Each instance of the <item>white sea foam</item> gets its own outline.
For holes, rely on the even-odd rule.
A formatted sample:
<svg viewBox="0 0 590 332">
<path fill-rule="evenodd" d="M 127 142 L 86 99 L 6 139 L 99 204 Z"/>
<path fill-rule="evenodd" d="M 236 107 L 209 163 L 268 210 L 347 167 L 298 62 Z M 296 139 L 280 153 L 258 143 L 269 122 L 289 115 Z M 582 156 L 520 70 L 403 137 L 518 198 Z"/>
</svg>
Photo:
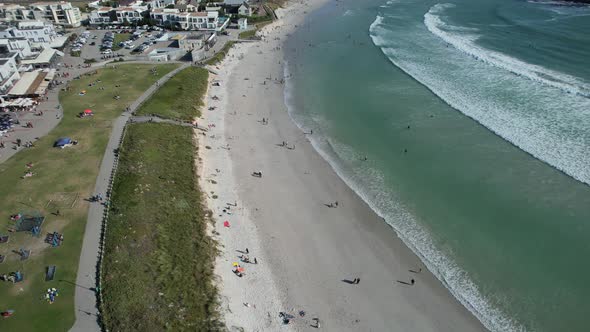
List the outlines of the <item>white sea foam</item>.
<svg viewBox="0 0 590 332">
<path fill-rule="evenodd" d="M 588 85 L 577 78 L 518 60 L 497 52 L 489 50 L 475 44 L 476 37 L 443 22 L 440 16 L 434 14 L 452 6 L 446 5 L 434 5 L 425 16 L 424 22 L 429 31 L 461 52 L 470 55 L 485 65 L 491 65 L 518 76 L 515 77 L 487 67 L 475 65 L 457 80 L 465 84 L 465 79 L 471 77 L 474 85 L 467 87 L 443 84 L 434 71 L 426 72 L 424 67 L 416 61 L 396 61 L 390 58 L 395 64 L 419 80 L 450 105 L 479 122 L 494 132 L 532 155 L 584 183 L 590 184 L 588 134 L 587 130 L 590 101 L 582 92 L 588 92 Z M 483 78 L 506 85 L 500 89 L 496 86 L 489 91 L 476 88 L 480 85 L 485 86 Z M 505 96 L 497 97 L 491 94 L 495 90 L 503 91 L 505 95 L 514 94 L 512 102 L 506 102 Z M 538 85 L 527 84 L 525 79 L 536 81 Z M 385 48 L 384 52 L 392 54 L 395 50 Z M 467 64 L 463 59 L 459 59 L 462 68 Z M 453 57 L 446 55 L 451 65 Z M 565 94 L 552 89 L 559 89 L 569 94 Z M 579 97 L 569 92 L 577 91 Z"/>
<path fill-rule="evenodd" d="M 515 101 L 512 106 L 493 99 L 492 95 L 486 100 L 477 100 L 481 92 L 466 86 L 450 84 L 443 74 L 435 75 L 420 62 L 411 63 L 413 50 L 397 50 L 390 44 L 392 39 L 386 36 L 387 29 L 381 27 L 385 18 L 379 15 L 370 27 L 371 37 L 375 45 L 381 48 L 390 61 L 423 84 L 449 104 L 527 152 L 584 182 L 590 183 L 590 174 L 587 168 L 590 152 L 585 141 L 588 135 L 584 133 L 590 113 L 583 108 L 589 100 L 583 97 L 572 98 L 565 102 L 555 96 L 556 84 L 579 86 L 584 83 L 573 77 L 521 62 L 514 62 L 512 58 L 494 57 L 489 60 L 479 59 L 481 64 L 473 74 L 477 77 L 483 77 L 481 70 L 489 70 L 490 65 L 506 70 L 505 74 L 495 74 L 499 81 L 505 81 L 515 85 L 514 89 L 525 89 L 538 90 L 530 99 Z M 384 189 L 383 177 L 376 169 L 359 171 L 346 165 L 346 161 L 358 159 L 354 150 L 331 140 L 320 128 L 327 126 L 323 119 L 302 116 L 293 103 L 293 82 L 287 78 L 285 88 L 285 103 L 294 122 L 304 131 L 314 127 L 314 135 L 310 137 L 312 145 L 337 173 L 375 212 L 381 216 L 394 228 L 401 238 L 422 260 L 425 264 L 461 303 L 467 308 L 491 331 L 527 331 L 524 327 L 497 308 L 493 307 L 478 290 L 466 271 L 462 270 L 454 261 L 439 250 L 430 235 L 399 202 L 392 191 Z M 536 101 L 540 109 L 538 113 L 517 112 L 525 103 Z M 474 30 L 448 26 L 443 33 L 473 34 Z M 572 109 L 565 123 L 558 112 L 551 112 L 553 106 L 563 104 L 557 110 Z M 530 77 L 523 75 L 516 77 L 509 66 L 521 66 L 520 71 L 525 70 Z M 474 45 L 475 37 L 471 36 L 464 45 Z M 531 88 L 530 80 L 540 83 L 538 88 Z M 290 77 L 286 63 L 284 77 Z M 456 49 L 476 57 L 454 45 Z M 359 176 L 366 173 L 370 172 L 371 176 Z M 480 47 L 479 50 L 484 53 L 488 51 Z M 537 79 L 535 75 L 549 82 Z M 558 135 L 563 131 L 568 135 Z M 425 41 L 428 48 L 432 45 Z M 411 34 L 407 38 L 416 38 Z"/>
<path fill-rule="evenodd" d="M 460 34 L 449 32 L 451 30 L 462 30 L 463 28 L 450 25 L 444 22 L 440 16 L 446 9 L 454 7 L 454 4 L 438 4 L 430 8 L 430 9 L 424 16 L 424 23 L 429 31 L 457 49 L 479 60 L 511 72 L 537 82 L 561 89 L 570 93 L 578 94 L 586 97 L 590 97 L 590 84 L 587 83 L 575 77 L 548 69 L 537 65 L 530 64 L 498 52 L 483 48 L 475 43 L 479 36 L 472 34 Z"/>
<path fill-rule="evenodd" d="M 454 262 L 437 248 L 429 233 L 422 227 L 400 202 L 392 190 L 385 190 L 384 176 L 376 169 L 365 169 L 358 171 L 345 166 L 343 161 L 359 160 L 362 156 L 356 154 L 353 149 L 332 140 L 325 134 L 321 128 L 326 128 L 327 123 L 322 119 L 303 116 L 298 112 L 294 103 L 294 87 L 289 70 L 289 64 L 285 61 L 284 70 L 286 81 L 284 95 L 286 105 L 289 113 L 295 124 L 304 132 L 314 127 L 314 135 L 309 136 L 312 146 L 330 165 L 342 180 L 365 201 L 368 205 L 394 229 L 400 238 L 422 261 L 425 265 L 461 303 L 481 321 L 490 331 L 527 331 L 516 322 L 503 313 L 497 308 L 492 307 L 485 299 L 471 280 L 467 272 L 462 269 Z M 371 27 L 382 20 L 379 16 Z"/>
<path fill-rule="evenodd" d="M 415 35 L 406 38 L 408 31 L 391 35 L 394 31 L 382 26 L 384 17 L 379 16 L 371 26 L 371 36 L 375 45 L 382 50 L 392 63 L 413 77 L 450 105 L 528 153 L 586 184 L 590 184 L 590 147 L 587 143 L 590 139 L 590 134 L 587 129 L 590 124 L 590 99 L 579 95 L 566 93 L 553 85 L 540 83 L 532 83 L 528 77 L 514 73 L 479 59 L 488 58 L 485 49 L 478 46 L 469 50 L 478 49 L 477 58 L 465 59 L 463 47 L 451 48 L 438 45 L 432 36 L 419 31 L 414 31 Z M 465 39 L 456 36 L 465 32 L 452 34 L 448 31 L 444 33 L 457 44 L 465 45 L 457 41 Z M 525 71 L 536 66 L 522 63 L 517 71 Z M 555 74 L 561 77 L 561 73 Z"/>
<path fill-rule="evenodd" d="M 379 15 L 370 27 L 370 34 L 374 44 L 379 47 L 392 63 L 417 80 L 450 105 L 525 151 L 585 183 L 590 183 L 590 173 L 587 167 L 590 163 L 587 131 L 590 103 L 586 97 L 563 94 L 552 80 L 547 83 L 537 78 L 540 73 L 553 78 L 557 77 L 570 87 L 580 83 L 577 79 L 539 67 L 527 64 L 497 53 L 490 56 L 487 50 L 475 45 L 473 38 L 454 35 L 471 33 L 460 27 L 446 27 L 446 31 L 437 31 L 437 36 L 455 46 L 461 53 L 432 42 L 431 37 L 408 31 L 391 34 L 391 29 L 395 29 L 395 23 L 390 26 L 384 24 L 385 17 Z M 427 234 L 407 215 L 408 221 L 398 224 L 397 218 L 392 225 L 425 262 L 435 274 L 463 304 L 473 312 L 487 328 L 493 331 L 525 331 L 523 326 L 489 304 L 471 281 L 467 274 L 437 250 Z M 436 10 L 429 11 L 429 31 L 444 23 L 432 14 L 448 6 L 436 6 Z M 481 61 L 465 61 L 464 54 L 469 54 Z M 509 72 L 522 72 L 528 75 L 515 76 Z M 531 79 L 542 84 L 530 83 Z"/>
</svg>

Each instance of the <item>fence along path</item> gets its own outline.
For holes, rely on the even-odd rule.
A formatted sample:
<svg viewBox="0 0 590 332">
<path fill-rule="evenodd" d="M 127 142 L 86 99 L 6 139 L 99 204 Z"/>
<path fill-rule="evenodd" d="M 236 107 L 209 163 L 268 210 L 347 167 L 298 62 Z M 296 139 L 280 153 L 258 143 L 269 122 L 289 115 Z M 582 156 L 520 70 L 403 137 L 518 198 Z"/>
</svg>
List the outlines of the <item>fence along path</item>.
<svg viewBox="0 0 590 332">
<path fill-rule="evenodd" d="M 103 330 L 100 320 L 99 307 L 102 303 L 100 270 L 104 252 L 104 236 L 108 226 L 108 208 L 96 202 L 90 204 L 76 281 L 75 305 L 76 320 L 70 332 L 99 332 Z M 115 120 L 109 140 L 104 154 L 95 186 L 94 193 L 104 193 L 105 198 L 109 198 L 119 159 L 114 151 L 120 147 L 124 137 L 126 126 L 133 113 L 140 107 L 142 103 L 149 99 L 158 88 L 180 71 L 188 67 L 191 63 L 186 63 L 161 78 L 143 93 L 138 99 L 133 102 L 125 112 Z"/>
</svg>

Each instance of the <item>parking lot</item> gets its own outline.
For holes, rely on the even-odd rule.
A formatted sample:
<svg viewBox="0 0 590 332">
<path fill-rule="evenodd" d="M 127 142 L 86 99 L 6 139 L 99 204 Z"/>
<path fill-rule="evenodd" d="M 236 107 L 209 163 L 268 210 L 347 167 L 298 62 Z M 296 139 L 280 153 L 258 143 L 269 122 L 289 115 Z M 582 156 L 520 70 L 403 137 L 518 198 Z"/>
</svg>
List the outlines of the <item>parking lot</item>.
<svg viewBox="0 0 590 332">
<path fill-rule="evenodd" d="M 156 41 L 157 36 L 162 36 L 163 32 L 153 31 L 126 29 L 112 29 L 110 30 L 88 30 L 81 33 L 87 35 L 86 43 L 81 48 L 81 52 L 80 56 L 85 59 L 94 59 L 98 60 L 115 57 L 134 55 L 140 55 L 148 53 L 154 46 L 161 47 L 168 46 L 171 42 L 167 41 L 161 42 Z M 122 34 L 129 35 L 129 39 L 123 38 L 118 38 L 116 34 Z M 119 45 L 114 45 L 119 40 L 123 40 L 124 44 Z M 116 50 L 116 46 L 121 47 Z"/>
<path fill-rule="evenodd" d="M 177 48 L 178 46 L 177 42 L 167 39 L 180 35 L 188 35 L 198 33 L 194 31 L 161 31 L 155 30 L 149 31 L 145 29 L 137 30 L 133 28 L 118 28 L 116 29 L 92 29 L 90 30 L 80 29 L 78 34 L 85 37 L 86 42 L 80 47 L 80 54 L 78 59 L 84 60 L 93 59 L 96 61 L 102 61 L 115 58 L 123 57 L 127 60 L 147 60 L 147 56 L 153 49 L 170 47 Z M 218 34 L 216 44 L 204 53 L 207 58 L 212 56 L 222 48 L 228 40 L 236 40 L 238 36 L 238 31 L 232 30 L 227 33 Z M 120 48 L 114 47 L 121 42 L 126 42 L 126 44 L 121 44 Z M 136 38 L 131 38 L 136 31 Z M 74 45 L 69 48 L 75 47 L 79 47 L 79 45 Z M 164 38 L 156 38 L 161 35 Z M 70 49 L 65 51 L 69 53 Z"/>
</svg>

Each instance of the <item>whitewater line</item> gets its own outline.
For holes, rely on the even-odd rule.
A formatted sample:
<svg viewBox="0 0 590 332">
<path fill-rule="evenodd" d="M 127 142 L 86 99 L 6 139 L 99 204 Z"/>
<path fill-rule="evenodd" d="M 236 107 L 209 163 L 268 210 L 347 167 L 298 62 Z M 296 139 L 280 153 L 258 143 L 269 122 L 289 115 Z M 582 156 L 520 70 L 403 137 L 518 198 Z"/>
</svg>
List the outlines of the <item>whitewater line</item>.
<svg viewBox="0 0 590 332">
<path fill-rule="evenodd" d="M 437 4 L 430 8 L 428 12 L 424 15 L 424 24 L 430 32 L 458 50 L 476 59 L 485 63 L 508 71 L 512 73 L 542 84 L 557 88 L 569 93 L 573 93 L 590 99 L 590 85 L 572 76 L 554 71 L 537 65 L 527 63 L 498 52 L 493 51 L 476 45 L 475 42 L 479 37 L 475 35 L 454 35 L 442 29 L 459 29 L 442 21 L 440 15 L 445 9 L 454 7 L 454 4 Z"/>
</svg>

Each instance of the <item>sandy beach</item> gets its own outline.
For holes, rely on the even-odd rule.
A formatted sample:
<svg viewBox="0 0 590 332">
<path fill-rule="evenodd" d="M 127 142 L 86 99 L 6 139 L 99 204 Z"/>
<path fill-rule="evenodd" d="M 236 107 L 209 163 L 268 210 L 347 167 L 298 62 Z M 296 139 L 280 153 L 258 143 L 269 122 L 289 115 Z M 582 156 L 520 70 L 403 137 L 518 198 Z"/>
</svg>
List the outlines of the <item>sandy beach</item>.
<svg viewBox="0 0 590 332">
<path fill-rule="evenodd" d="M 292 3 L 287 9 L 278 11 L 279 20 L 264 28 L 264 41 L 239 44 L 233 48 L 222 64 L 211 69 L 218 74 L 211 77 L 211 82 L 219 82 L 219 86 L 210 85 L 207 104 L 198 125 L 209 128 L 207 132 L 198 131 L 201 183 L 207 195 L 207 203 L 216 221 L 213 231 L 220 244 L 221 251 L 216 267 L 222 299 L 222 310 L 228 327 L 232 330 L 242 327 L 245 331 L 314 330 L 314 317 L 321 321 L 321 329 L 333 331 L 486 331 L 482 325 L 421 263 L 418 257 L 408 249 L 389 226 L 367 206 L 365 202 L 342 181 L 327 162 L 314 150 L 307 137 L 291 120 L 284 102 L 283 88 L 282 45 L 287 34 L 302 21 L 304 14 L 329 1 L 320 0 Z M 240 262 L 239 254 L 247 248 L 250 260 L 257 259 L 258 264 Z M 240 278 L 231 271 L 235 261 L 245 269 L 245 274 Z M 283 324 L 280 311 L 293 316 L 288 325 Z M 254 171 L 262 172 L 262 177 L 251 176 Z M 358 284 L 347 283 L 355 278 L 361 279 Z M 325 204 L 338 202 L 337 207 L 329 207 Z M 279 146 L 287 141 L 287 147 Z"/>
</svg>

